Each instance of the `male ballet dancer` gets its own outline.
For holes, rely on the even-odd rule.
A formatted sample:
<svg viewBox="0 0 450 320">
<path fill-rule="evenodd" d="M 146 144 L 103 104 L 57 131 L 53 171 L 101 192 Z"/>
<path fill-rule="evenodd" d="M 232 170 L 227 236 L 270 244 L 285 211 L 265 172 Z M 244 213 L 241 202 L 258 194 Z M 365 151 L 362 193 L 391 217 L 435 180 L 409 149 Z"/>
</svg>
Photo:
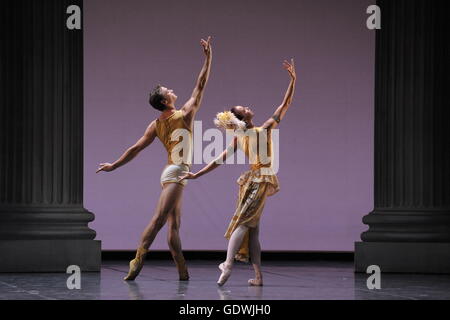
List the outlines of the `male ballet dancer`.
<svg viewBox="0 0 450 320">
<path fill-rule="evenodd" d="M 181 109 L 177 110 L 175 104 L 177 97 L 172 90 L 158 85 L 150 94 L 149 103 L 161 113 L 159 118 L 150 123 L 143 136 L 114 163 L 101 163 L 96 173 L 101 171 L 110 172 L 124 165 L 136 157 L 142 150 L 148 146 L 158 137 L 165 147 L 168 153 L 168 163 L 162 172 L 161 179 L 162 191 L 153 218 L 142 234 L 140 243 L 135 258 L 130 263 L 130 270 L 124 280 L 134 280 L 142 269 L 147 252 L 161 228 L 168 222 L 168 242 L 169 248 L 178 270 L 180 281 L 189 281 L 189 274 L 182 251 L 181 241 L 179 235 L 181 202 L 183 190 L 187 180 L 180 181 L 179 177 L 183 171 L 189 171 L 191 162 L 186 153 L 190 154 L 192 146 L 191 136 L 187 144 L 190 150 L 186 150 L 186 141 L 183 141 L 183 147 L 180 152 L 181 160 L 176 156 L 177 146 L 181 141 L 174 139 L 172 135 L 177 129 L 184 130 L 192 135 L 192 126 L 196 114 L 200 107 L 205 87 L 209 77 L 212 59 L 211 36 L 206 41 L 202 39 L 201 44 L 206 58 L 191 97 Z"/>
</svg>

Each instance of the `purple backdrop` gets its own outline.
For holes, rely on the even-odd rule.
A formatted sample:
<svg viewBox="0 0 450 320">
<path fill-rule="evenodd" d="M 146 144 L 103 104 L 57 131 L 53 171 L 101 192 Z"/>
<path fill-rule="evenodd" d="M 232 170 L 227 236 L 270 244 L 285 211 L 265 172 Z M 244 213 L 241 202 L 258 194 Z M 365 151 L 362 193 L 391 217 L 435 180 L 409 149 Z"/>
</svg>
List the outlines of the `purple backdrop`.
<svg viewBox="0 0 450 320">
<path fill-rule="evenodd" d="M 366 28 L 366 8 L 374 1 L 364 0 L 329 0 L 211 1 L 87 0 L 84 10 L 85 64 L 85 207 L 97 215 L 92 225 L 106 250 L 135 249 L 142 231 L 151 218 L 160 192 L 159 177 L 167 157 L 160 142 L 156 141 L 133 161 L 113 173 L 94 174 L 98 163 L 114 161 L 143 134 L 146 127 L 159 114 L 147 104 L 148 91 L 159 82 L 174 89 L 181 105 L 190 95 L 204 59 L 199 43 L 200 37 L 213 36 L 214 59 L 211 77 L 197 120 L 203 120 L 203 129 L 212 127 L 215 113 L 233 105 L 249 105 L 256 111 L 255 122 L 261 124 L 281 102 L 290 78 L 281 66 L 283 59 L 295 58 L 299 80 L 295 100 L 280 128 L 280 193 L 268 199 L 261 223 L 261 241 L 264 250 L 353 251 L 353 244 L 365 228 L 360 219 L 373 208 L 373 143 L 374 33 Z M 236 179 L 248 166 L 228 164 L 201 179 L 190 183 L 184 192 L 181 234 L 185 250 L 223 250 L 227 246 L 223 236 L 235 206 L 237 191 Z M 153 249 L 167 249 L 164 229 L 156 240 Z"/>
</svg>

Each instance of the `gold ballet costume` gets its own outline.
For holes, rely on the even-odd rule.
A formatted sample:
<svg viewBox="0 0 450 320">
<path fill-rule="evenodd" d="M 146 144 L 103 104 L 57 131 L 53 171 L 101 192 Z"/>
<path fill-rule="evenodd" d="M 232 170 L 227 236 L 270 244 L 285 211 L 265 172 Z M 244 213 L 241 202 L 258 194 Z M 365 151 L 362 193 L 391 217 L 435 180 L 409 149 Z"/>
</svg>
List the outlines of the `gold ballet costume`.
<svg viewBox="0 0 450 320">
<path fill-rule="evenodd" d="M 255 138 L 250 137 L 252 135 L 238 136 L 238 146 L 250 160 L 251 165 L 249 171 L 243 173 L 238 179 L 239 190 L 236 210 L 224 236 L 229 240 L 232 234 L 239 226 L 243 225 L 252 228 L 257 227 L 265 204 L 266 198 L 273 195 L 279 191 L 279 183 L 276 175 L 271 168 L 272 162 L 272 151 L 271 130 L 259 127 L 246 130 L 254 130 Z M 237 261 L 249 262 L 249 232 L 247 232 L 239 250 L 235 257 Z M 259 153 L 261 147 L 265 143 L 267 152 Z M 263 134 L 265 129 L 267 134 Z"/>
<path fill-rule="evenodd" d="M 156 135 L 162 143 L 167 151 L 168 155 L 168 162 L 161 175 L 160 181 L 162 186 L 167 183 L 178 183 L 184 186 L 188 183 L 186 179 L 180 182 L 179 176 L 183 176 L 182 171 L 190 171 L 191 158 L 192 154 L 192 129 L 186 123 L 184 119 L 182 110 L 176 110 L 169 118 L 162 120 L 156 119 Z M 178 141 L 181 139 L 178 136 L 189 139 L 189 141 Z M 179 148 L 182 144 L 185 148 Z M 178 135 L 176 130 L 180 130 Z"/>
</svg>

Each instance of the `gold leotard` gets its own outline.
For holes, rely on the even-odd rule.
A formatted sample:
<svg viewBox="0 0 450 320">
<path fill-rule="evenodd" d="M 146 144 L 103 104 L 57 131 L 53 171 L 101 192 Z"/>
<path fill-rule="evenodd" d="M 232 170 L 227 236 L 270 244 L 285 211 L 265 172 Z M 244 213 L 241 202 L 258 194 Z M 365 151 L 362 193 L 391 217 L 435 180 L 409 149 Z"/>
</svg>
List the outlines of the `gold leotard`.
<svg viewBox="0 0 450 320">
<path fill-rule="evenodd" d="M 178 110 L 164 120 L 156 119 L 156 134 L 157 136 L 164 146 L 168 154 L 168 162 L 161 175 L 161 184 L 162 186 L 167 183 L 179 183 L 183 185 L 187 185 L 187 179 L 180 182 L 178 177 L 182 174 L 183 171 L 190 171 L 192 152 L 192 129 L 185 121 L 182 110 Z"/>
</svg>

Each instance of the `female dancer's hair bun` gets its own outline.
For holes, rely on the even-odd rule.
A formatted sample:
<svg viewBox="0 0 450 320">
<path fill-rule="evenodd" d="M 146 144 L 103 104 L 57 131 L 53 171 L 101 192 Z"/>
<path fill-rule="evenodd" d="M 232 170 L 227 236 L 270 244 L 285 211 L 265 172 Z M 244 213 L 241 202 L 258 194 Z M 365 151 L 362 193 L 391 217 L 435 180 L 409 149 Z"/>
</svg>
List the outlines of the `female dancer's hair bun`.
<svg viewBox="0 0 450 320">
<path fill-rule="evenodd" d="M 238 119 L 237 118 L 231 111 L 225 111 L 217 114 L 215 119 L 214 120 L 215 125 L 219 128 L 225 129 L 225 130 L 229 129 L 236 130 L 243 130 L 247 127 L 246 126 L 245 122 Z"/>
</svg>

